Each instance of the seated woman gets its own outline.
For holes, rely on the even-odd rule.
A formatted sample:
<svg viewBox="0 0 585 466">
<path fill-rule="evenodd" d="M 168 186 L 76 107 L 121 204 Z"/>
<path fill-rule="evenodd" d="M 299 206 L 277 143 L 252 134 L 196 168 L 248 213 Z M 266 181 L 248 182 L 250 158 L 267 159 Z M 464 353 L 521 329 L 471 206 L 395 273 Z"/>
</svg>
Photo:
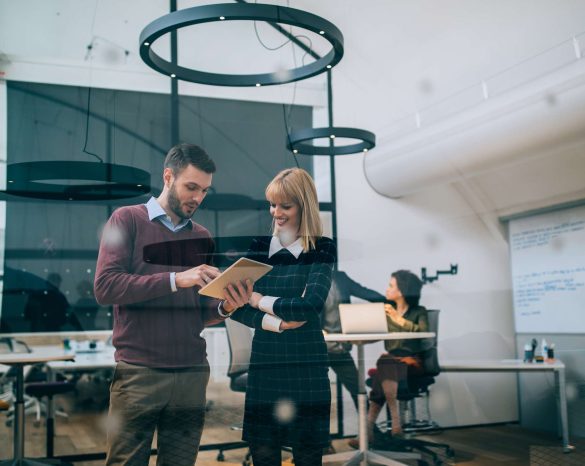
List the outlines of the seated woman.
<svg viewBox="0 0 585 466">
<path fill-rule="evenodd" d="M 392 420 L 392 436 L 399 436 L 403 435 L 397 396 L 399 382 L 406 380 L 409 375 L 423 375 L 421 352 L 421 340 L 391 340 L 385 341 L 386 352 L 378 359 L 376 376 L 372 378 L 372 388 L 368 413 L 368 438 L 372 441 L 375 422 L 383 406 L 384 402 L 388 403 Z M 423 332 L 428 331 L 428 317 L 426 309 L 419 305 L 421 290 L 423 283 L 415 274 L 406 270 L 400 270 L 392 273 L 385 295 L 390 304 L 385 305 L 389 332 Z M 355 448 L 359 445 L 353 438 L 349 444 Z"/>
</svg>

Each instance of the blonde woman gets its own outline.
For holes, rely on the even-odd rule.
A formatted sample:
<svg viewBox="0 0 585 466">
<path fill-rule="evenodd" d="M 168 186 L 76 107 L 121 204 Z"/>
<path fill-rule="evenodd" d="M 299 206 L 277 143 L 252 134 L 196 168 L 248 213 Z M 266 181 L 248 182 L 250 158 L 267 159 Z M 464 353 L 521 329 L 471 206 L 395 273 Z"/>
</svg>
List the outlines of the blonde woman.
<svg viewBox="0 0 585 466">
<path fill-rule="evenodd" d="M 246 396 L 243 439 L 249 442 L 254 466 L 281 466 L 281 446 L 292 447 L 295 466 L 320 465 L 323 448 L 329 444 L 330 394 L 327 350 L 321 329 L 320 316 L 329 291 L 333 266 L 336 256 L 335 245 L 331 239 L 323 237 L 315 186 L 308 173 L 298 167 L 281 171 L 266 188 L 266 197 L 270 204 L 270 212 L 273 218 L 273 236 L 255 238 L 247 257 L 272 265 L 272 271 L 256 283 L 249 304 L 233 314 L 232 318 L 256 329 L 253 343 Z"/>
</svg>

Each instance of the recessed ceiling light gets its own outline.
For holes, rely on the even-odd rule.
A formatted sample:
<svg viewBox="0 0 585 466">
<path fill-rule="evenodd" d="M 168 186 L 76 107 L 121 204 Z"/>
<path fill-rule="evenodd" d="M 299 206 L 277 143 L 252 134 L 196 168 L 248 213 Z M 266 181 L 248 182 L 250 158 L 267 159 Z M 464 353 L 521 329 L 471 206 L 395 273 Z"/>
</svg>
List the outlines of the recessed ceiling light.
<svg viewBox="0 0 585 466">
<path fill-rule="evenodd" d="M 334 139 L 335 137 L 334 133 L 333 135 L 332 133 L 330 136 L 331 139 Z"/>
<path fill-rule="evenodd" d="M 219 19 L 221 20 L 225 20 L 225 16 L 220 16 Z"/>
<path fill-rule="evenodd" d="M 322 30 L 320 31 L 319 32 L 320 35 L 324 35 L 325 33 L 326 32 Z"/>
<path fill-rule="evenodd" d="M 332 65 L 327 65 L 326 67 L 327 69 L 331 69 L 332 67 Z"/>
<path fill-rule="evenodd" d="M 293 153 L 297 154 L 298 152 L 298 150 L 297 149 L 293 149 Z"/>
<path fill-rule="evenodd" d="M 174 73 L 169 76 L 172 78 L 176 78 L 176 73 L 175 75 Z"/>
<path fill-rule="evenodd" d="M 254 86 L 259 87 L 262 85 L 260 83 L 255 83 L 257 84 Z"/>
<path fill-rule="evenodd" d="M 149 46 L 151 44 L 148 42 L 144 42 L 145 47 L 146 46 Z"/>
</svg>

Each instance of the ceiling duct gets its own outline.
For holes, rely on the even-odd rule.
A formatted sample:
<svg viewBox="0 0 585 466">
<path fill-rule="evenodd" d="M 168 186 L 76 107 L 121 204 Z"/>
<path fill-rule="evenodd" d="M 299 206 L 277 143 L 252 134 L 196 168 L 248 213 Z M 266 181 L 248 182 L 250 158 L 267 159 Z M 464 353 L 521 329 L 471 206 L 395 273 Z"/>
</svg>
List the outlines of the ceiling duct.
<svg viewBox="0 0 585 466">
<path fill-rule="evenodd" d="M 429 187 L 475 176 L 485 172 L 504 168 L 508 164 L 541 157 L 552 148 L 574 141 L 585 139 L 585 59 L 580 59 L 532 82 L 516 87 L 497 96 L 488 98 L 484 88 L 484 102 L 455 115 L 401 137 L 393 139 L 388 135 L 380 137 L 377 150 L 367 153 L 364 158 L 364 173 L 371 187 L 380 194 L 392 198 L 398 198 Z M 478 95 L 483 91 L 479 85 Z"/>
</svg>

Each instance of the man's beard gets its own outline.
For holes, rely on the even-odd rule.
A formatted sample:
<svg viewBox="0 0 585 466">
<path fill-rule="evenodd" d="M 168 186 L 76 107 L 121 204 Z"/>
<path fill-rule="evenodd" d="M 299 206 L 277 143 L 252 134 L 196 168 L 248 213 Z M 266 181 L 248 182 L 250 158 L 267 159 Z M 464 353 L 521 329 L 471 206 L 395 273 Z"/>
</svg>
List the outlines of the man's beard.
<svg viewBox="0 0 585 466">
<path fill-rule="evenodd" d="M 173 183 L 169 189 L 168 198 L 168 203 L 170 210 L 180 218 L 183 219 L 190 219 L 193 215 L 197 209 L 194 209 L 193 213 L 190 215 L 185 214 L 182 210 L 180 201 L 179 201 L 174 183 Z"/>
</svg>

